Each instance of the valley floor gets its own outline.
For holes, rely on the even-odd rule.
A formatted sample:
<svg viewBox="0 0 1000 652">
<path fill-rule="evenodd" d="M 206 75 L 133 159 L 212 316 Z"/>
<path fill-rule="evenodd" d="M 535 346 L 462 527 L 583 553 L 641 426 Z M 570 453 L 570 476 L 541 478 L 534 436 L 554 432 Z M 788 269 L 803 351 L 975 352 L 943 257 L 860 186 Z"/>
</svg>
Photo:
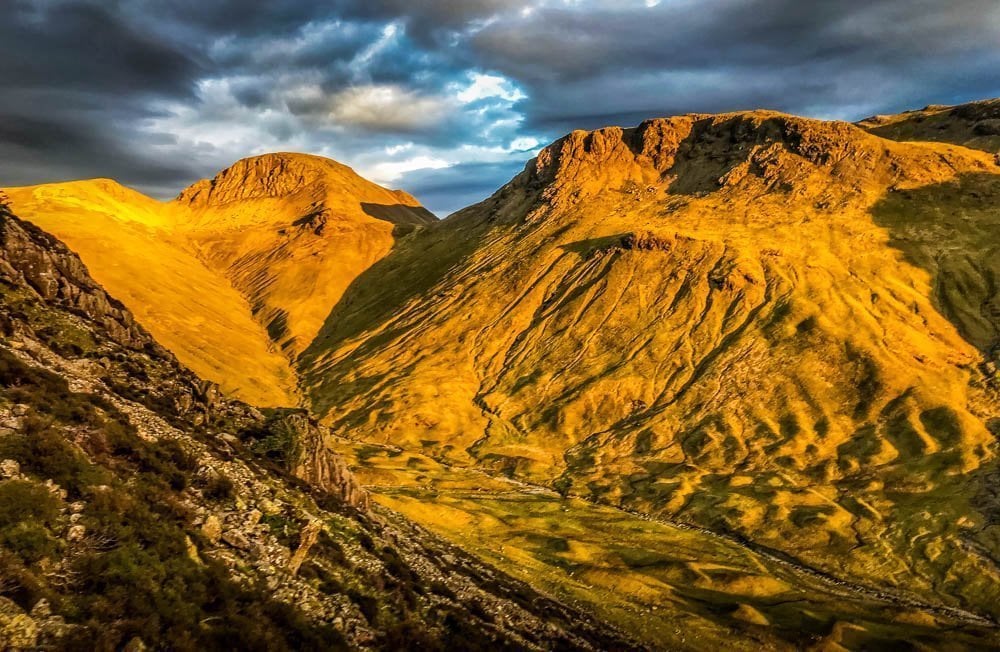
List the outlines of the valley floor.
<svg viewBox="0 0 1000 652">
<path fill-rule="evenodd" d="M 467 469 L 444 466 L 428 457 L 396 448 L 340 441 L 337 448 L 352 460 L 357 476 L 374 494 L 376 501 L 401 513 L 515 577 L 618 626 L 656 648 L 700 650 L 709 649 L 834 649 L 885 648 L 900 644 L 921 645 L 937 649 L 977 649 L 1000 646 L 1000 632 L 995 623 L 971 613 L 924 603 L 912 598 L 845 582 L 730 537 L 687 525 L 657 521 L 609 507 L 561 496 L 556 492 Z"/>
</svg>

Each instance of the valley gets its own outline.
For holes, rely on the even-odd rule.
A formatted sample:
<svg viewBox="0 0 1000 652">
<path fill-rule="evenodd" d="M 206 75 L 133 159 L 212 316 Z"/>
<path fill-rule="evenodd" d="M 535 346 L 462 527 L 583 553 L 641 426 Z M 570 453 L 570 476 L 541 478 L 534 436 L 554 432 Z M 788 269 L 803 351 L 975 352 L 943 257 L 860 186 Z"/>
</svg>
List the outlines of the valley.
<svg viewBox="0 0 1000 652">
<path fill-rule="evenodd" d="M 329 475 L 328 460 L 342 457 L 376 503 L 420 525 L 493 567 L 655 649 L 867 649 L 909 644 L 939 650 L 1000 646 L 1000 470 L 997 453 L 1000 421 L 1000 164 L 990 130 L 1000 116 L 997 100 L 843 123 L 762 111 L 652 119 L 635 127 L 573 132 L 547 147 L 492 197 L 438 221 L 411 196 L 370 183 L 339 163 L 311 155 L 273 154 L 245 159 L 163 203 L 106 180 L 7 189 L 13 213 L 60 238 L 160 344 L 229 397 L 260 408 L 301 407 L 321 426 L 305 440 L 294 434 L 306 483 Z"/>
</svg>

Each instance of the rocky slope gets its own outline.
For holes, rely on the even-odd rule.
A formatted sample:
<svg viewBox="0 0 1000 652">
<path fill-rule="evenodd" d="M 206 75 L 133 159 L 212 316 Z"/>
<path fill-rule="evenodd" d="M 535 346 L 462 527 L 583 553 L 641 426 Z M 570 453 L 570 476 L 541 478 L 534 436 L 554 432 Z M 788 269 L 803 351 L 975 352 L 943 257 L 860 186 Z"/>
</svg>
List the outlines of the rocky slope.
<svg viewBox="0 0 1000 652">
<path fill-rule="evenodd" d="M 909 592 L 997 619 L 1000 591 L 995 449 L 1000 413 L 996 359 L 1000 168 L 992 154 L 943 143 L 895 143 L 851 125 L 757 112 L 715 116 L 693 115 L 646 122 L 637 128 L 574 133 L 552 145 L 495 196 L 407 239 L 354 283 L 300 363 L 314 406 L 341 435 L 420 451 L 451 464 L 472 465 L 554 487 L 566 493 L 733 534 L 829 572 Z"/>
<path fill-rule="evenodd" d="M 91 279 L 79 258 L 51 236 L 16 218 L 0 205 L 0 649 L 224 649 L 311 650 L 422 647 L 429 649 L 628 649 L 633 644 L 582 615 L 489 568 L 389 512 L 374 508 L 339 458 L 327 449 L 317 423 L 298 410 L 261 411 L 221 397 L 217 387 L 184 368 Z"/>
<path fill-rule="evenodd" d="M 273 154 L 240 161 L 211 180 L 198 181 L 172 202 L 160 203 L 107 179 L 8 189 L 17 213 L 65 241 L 81 255 L 99 282 L 125 303 L 154 336 L 201 376 L 219 383 L 225 393 L 266 407 L 297 403 L 296 377 L 289 361 L 312 340 L 331 308 L 355 277 L 389 251 L 397 238 L 436 219 L 406 193 L 387 190 L 365 180 L 345 166 L 321 157 L 293 154 Z"/>
</svg>

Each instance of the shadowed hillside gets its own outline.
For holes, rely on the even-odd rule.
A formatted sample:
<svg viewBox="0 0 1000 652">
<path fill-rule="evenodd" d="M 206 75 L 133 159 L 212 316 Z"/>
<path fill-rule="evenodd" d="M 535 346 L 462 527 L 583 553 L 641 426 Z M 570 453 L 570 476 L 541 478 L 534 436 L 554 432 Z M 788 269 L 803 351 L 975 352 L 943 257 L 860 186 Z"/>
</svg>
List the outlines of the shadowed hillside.
<svg viewBox="0 0 1000 652">
<path fill-rule="evenodd" d="M 993 99 L 956 106 L 930 106 L 921 110 L 909 111 L 901 114 L 873 116 L 862 121 L 857 125 L 879 136 L 900 141 L 926 141 L 952 143 L 996 154 L 1000 152 L 1000 99 Z"/>
</svg>

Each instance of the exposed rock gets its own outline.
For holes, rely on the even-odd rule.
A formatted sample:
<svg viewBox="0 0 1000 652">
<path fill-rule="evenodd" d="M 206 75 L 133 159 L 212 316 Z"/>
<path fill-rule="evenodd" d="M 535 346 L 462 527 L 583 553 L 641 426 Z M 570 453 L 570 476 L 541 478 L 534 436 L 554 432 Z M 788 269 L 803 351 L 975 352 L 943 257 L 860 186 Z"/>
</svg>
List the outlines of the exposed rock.
<svg viewBox="0 0 1000 652">
<path fill-rule="evenodd" d="M 300 543 L 289 561 L 288 570 L 291 575 L 296 575 L 308 555 L 310 548 L 315 544 L 322 529 L 322 523 L 316 519 L 307 523 L 302 529 L 300 533 Z"/>
<path fill-rule="evenodd" d="M 621 248 L 627 250 L 656 251 L 669 251 L 674 243 L 674 238 L 661 236 L 647 231 L 648 232 L 632 233 L 625 236 L 621 239 Z"/>
<path fill-rule="evenodd" d="M 246 551 L 251 549 L 251 545 L 245 534 L 241 531 L 234 529 L 223 532 L 221 539 L 223 542 L 232 547 L 241 550 Z"/>
<path fill-rule="evenodd" d="M 7 650 L 16 651 L 33 649 L 37 642 L 39 631 L 38 623 L 21 609 L 10 599 L 0 596 L 0 650 Z"/>
<path fill-rule="evenodd" d="M 311 418 L 308 414 L 295 412 L 283 416 L 273 427 L 280 430 L 287 430 L 293 446 L 289 459 L 290 468 L 293 474 L 317 488 L 341 499 L 347 504 L 362 510 L 368 510 L 370 502 L 368 494 L 351 473 L 344 459 L 329 447 L 329 443 L 323 430 L 315 419 Z"/>
<path fill-rule="evenodd" d="M 48 600 L 43 598 L 38 601 L 31 609 L 30 616 L 36 620 L 44 620 L 52 616 L 52 611 L 51 606 Z"/>
<path fill-rule="evenodd" d="M 110 337 L 119 344 L 135 348 L 153 344 L 147 333 L 135 323 L 130 313 L 118 302 L 110 297 L 92 280 L 80 259 L 59 241 L 31 224 L 15 219 L 7 209 L 0 207 L 0 278 L 12 283 L 25 283 L 46 301 L 55 302 L 82 314 L 100 324 Z"/>
<path fill-rule="evenodd" d="M 20 466 L 17 461 L 9 459 L 0 460 L 0 476 L 7 478 L 17 478 L 20 474 Z"/>
<path fill-rule="evenodd" d="M 205 520 L 201 527 L 201 532 L 211 544 L 217 544 L 222 535 L 222 525 L 220 519 L 214 514 L 210 514 Z"/>
<path fill-rule="evenodd" d="M 133 637 L 123 648 L 122 652 L 146 652 L 149 648 L 141 638 L 137 637 Z"/>
</svg>

